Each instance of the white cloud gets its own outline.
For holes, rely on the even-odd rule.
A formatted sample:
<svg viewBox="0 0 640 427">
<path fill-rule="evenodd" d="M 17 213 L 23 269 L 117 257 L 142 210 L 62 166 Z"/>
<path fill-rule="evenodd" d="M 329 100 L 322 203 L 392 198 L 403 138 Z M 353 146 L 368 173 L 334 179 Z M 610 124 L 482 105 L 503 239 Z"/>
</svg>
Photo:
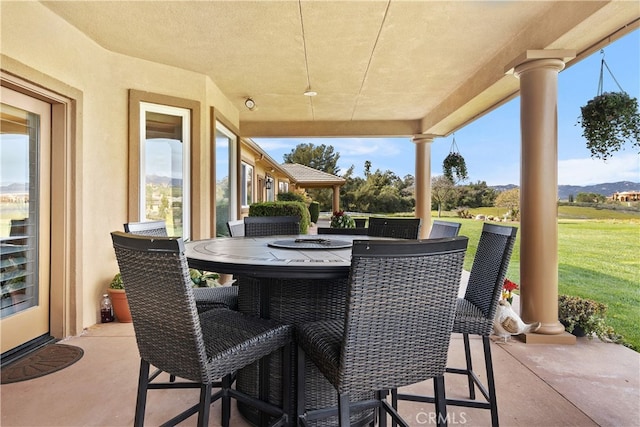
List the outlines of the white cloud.
<svg viewBox="0 0 640 427">
<path fill-rule="evenodd" d="M 624 154 L 616 153 L 613 157 L 605 161 L 599 159 L 587 158 L 563 160 L 558 162 L 558 183 L 561 185 L 587 185 L 612 182 L 625 181 L 640 182 L 640 156 L 636 154 Z"/>
</svg>

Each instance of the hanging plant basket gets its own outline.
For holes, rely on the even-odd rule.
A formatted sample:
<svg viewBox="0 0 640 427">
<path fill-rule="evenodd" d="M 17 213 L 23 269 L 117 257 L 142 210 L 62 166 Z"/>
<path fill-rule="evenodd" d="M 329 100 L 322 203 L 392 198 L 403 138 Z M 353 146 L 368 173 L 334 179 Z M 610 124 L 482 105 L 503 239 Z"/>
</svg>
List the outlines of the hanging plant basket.
<svg viewBox="0 0 640 427">
<path fill-rule="evenodd" d="M 587 147 L 591 152 L 591 156 L 605 160 L 612 156 L 614 152 L 619 151 L 627 141 L 633 146 L 640 148 L 640 116 L 638 109 L 637 99 L 631 97 L 619 86 L 620 92 L 602 92 L 604 66 L 616 81 L 603 58 L 601 62 L 600 78 L 597 96 L 588 101 L 586 105 L 581 108 L 581 115 L 578 121 L 582 127 L 583 131 L 582 135 L 587 141 Z"/>
<path fill-rule="evenodd" d="M 462 155 L 458 151 L 454 136 L 449 153 L 443 162 L 443 173 L 446 178 L 453 182 L 466 180 L 468 177 L 467 169 L 465 161 Z M 455 179 L 453 178 L 455 173 Z"/>
<path fill-rule="evenodd" d="M 637 98 L 632 98 L 625 92 L 605 92 L 588 101 L 586 105 L 581 108 L 581 114 L 580 123 L 583 129 L 583 136 L 587 141 L 587 147 L 591 152 L 591 156 L 606 160 L 615 152 L 620 150 L 626 141 L 630 141 L 632 145 L 640 148 L 640 116 L 638 112 Z"/>
</svg>

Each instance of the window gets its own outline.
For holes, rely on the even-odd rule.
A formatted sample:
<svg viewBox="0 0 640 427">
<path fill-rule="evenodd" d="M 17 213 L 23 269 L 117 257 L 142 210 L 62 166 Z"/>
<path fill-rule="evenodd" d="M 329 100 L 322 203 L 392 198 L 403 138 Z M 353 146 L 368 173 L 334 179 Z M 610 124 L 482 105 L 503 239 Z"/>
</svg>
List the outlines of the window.
<svg viewBox="0 0 640 427">
<path fill-rule="evenodd" d="M 248 207 L 253 201 L 253 166 L 242 162 L 241 167 L 241 202 L 243 207 Z"/>
<path fill-rule="evenodd" d="M 140 109 L 140 193 L 140 221 L 153 220 L 162 220 L 166 222 L 168 235 L 181 236 L 187 240 L 190 236 L 190 163 L 190 110 L 162 105 L 140 102 Z"/>
<path fill-rule="evenodd" d="M 289 191 L 289 183 L 285 181 L 279 181 L 278 186 L 278 192 L 280 193 L 284 193 Z"/>
<path fill-rule="evenodd" d="M 215 197 L 216 205 L 215 209 L 216 217 L 216 234 L 219 236 L 228 236 L 229 234 L 226 224 L 228 220 L 237 220 L 237 174 L 236 158 L 237 137 L 226 127 L 219 122 L 216 122 L 215 135 L 215 148 L 212 150 L 215 154 L 215 175 L 214 179 L 215 185 Z"/>
</svg>

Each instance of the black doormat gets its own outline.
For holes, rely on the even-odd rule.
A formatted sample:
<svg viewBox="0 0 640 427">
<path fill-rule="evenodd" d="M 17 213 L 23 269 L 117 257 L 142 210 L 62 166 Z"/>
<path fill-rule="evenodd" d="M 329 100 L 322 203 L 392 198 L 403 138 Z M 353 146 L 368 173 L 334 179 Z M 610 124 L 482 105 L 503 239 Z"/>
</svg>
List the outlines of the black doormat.
<svg viewBox="0 0 640 427">
<path fill-rule="evenodd" d="M 14 362 L 1 368 L 1 375 L 0 384 L 6 384 L 37 378 L 58 371 L 71 365 L 81 359 L 84 353 L 82 349 L 78 347 L 62 344 L 49 344 L 28 354 Z"/>
</svg>

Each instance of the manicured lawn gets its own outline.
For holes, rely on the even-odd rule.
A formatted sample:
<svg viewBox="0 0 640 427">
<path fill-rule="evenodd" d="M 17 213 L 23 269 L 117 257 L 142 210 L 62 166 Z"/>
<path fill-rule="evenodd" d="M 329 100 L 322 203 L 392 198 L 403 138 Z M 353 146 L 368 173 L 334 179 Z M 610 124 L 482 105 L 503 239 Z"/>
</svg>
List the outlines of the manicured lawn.
<svg viewBox="0 0 640 427">
<path fill-rule="evenodd" d="M 559 262 L 559 293 L 589 298 L 608 305 L 607 321 L 623 339 L 624 344 L 638 351 L 640 350 L 640 304 L 640 217 L 636 215 L 618 215 L 616 220 L 599 218 L 588 220 L 571 220 L 559 219 L 558 228 Z M 470 270 L 481 231 L 483 222 L 474 220 L 449 217 L 444 219 L 462 222 L 460 234 L 469 237 L 469 246 L 465 263 L 465 269 Z M 517 239 L 508 272 L 508 278 L 519 284 L 520 280 L 519 270 L 520 262 L 519 248 L 520 232 Z M 519 226 L 518 222 L 505 224 Z M 484 214 L 493 214 L 485 209 Z"/>
<path fill-rule="evenodd" d="M 607 323 L 613 327 L 617 333 L 623 336 L 623 343 L 640 352 L 640 267 L 640 213 L 570 206 L 558 206 L 558 246 L 559 253 L 558 280 L 559 293 L 589 298 L 608 305 Z M 444 212 L 442 219 L 462 222 L 460 234 L 469 237 L 469 244 L 464 268 L 470 271 L 484 221 L 470 219 L 461 219 L 453 212 Z M 520 284 L 520 233 L 518 233 L 507 276 L 512 281 Z M 505 209 L 491 208 L 470 209 L 472 215 L 481 214 L 499 216 L 505 213 Z M 517 221 L 503 224 L 519 227 Z M 413 216 L 412 212 L 395 216 Z M 437 220 L 437 212 L 433 211 L 432 218 Z M 392 216 L 386 214 L 379 216 Z"/>
</svg>

